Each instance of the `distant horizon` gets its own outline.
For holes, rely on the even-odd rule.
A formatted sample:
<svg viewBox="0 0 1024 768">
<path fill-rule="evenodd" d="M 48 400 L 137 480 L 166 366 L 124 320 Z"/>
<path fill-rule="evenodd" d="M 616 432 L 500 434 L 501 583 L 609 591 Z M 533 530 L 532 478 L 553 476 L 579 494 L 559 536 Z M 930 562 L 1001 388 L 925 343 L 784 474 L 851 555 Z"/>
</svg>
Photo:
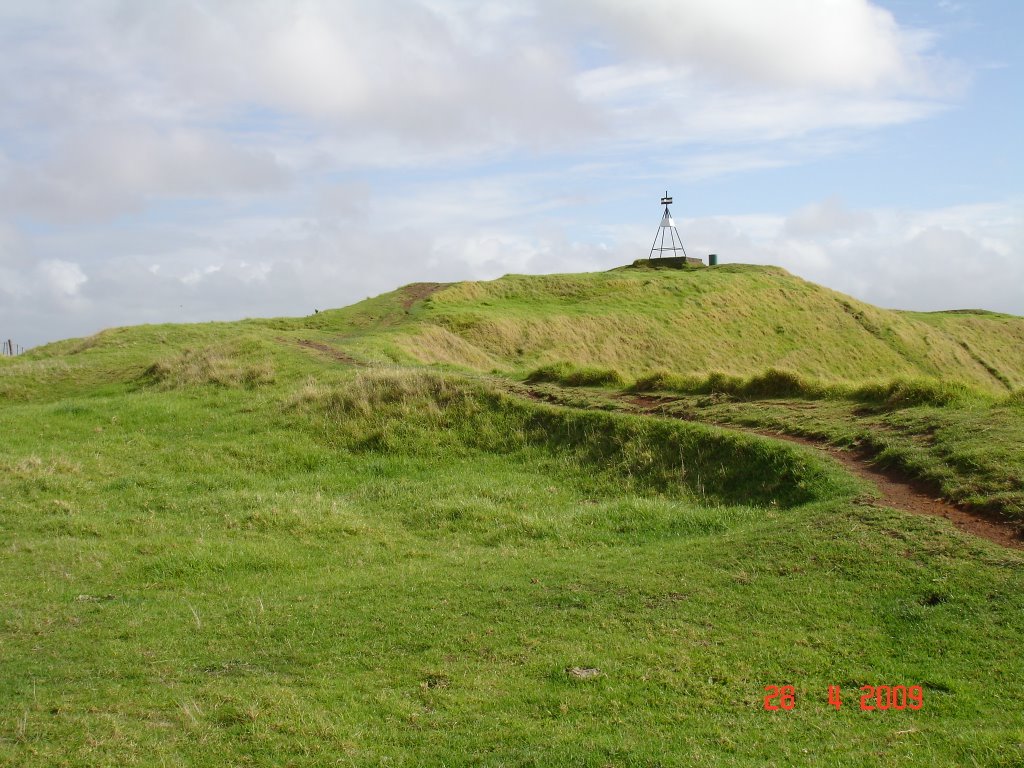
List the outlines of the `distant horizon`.
<svg viewBox="0 0 1024 768">
<path fill-rule="evenodd" d="M 1020 108 L 1024 58 L 1015 33 L 1024 26 L 1024 5 L 1004 0 L 981 4 L 895 0 L 785 0 L 768 6 L 749 0 L 652 0 L 639 8 L 610 0 L 466 3 L 460 0 L 396 0 L 385 7 L 353 0 L 233 5 L 163 0 L 128 7 L 114 0 L 93 0 L 63 7 L 16 1 L 0 7 L 0 32 L 7 65 L 0 72 L 0 336 L 27 348 L 112 327 L 306 314 L 316 307 L 343 307 L 410 282 L 490 279 L 503 275 L 600 271 L 648 256 L 666 190 L 687 253 L 728 263 L 771 264 L 876 306 L 913 311 L 984 310 L 1024 317 L 1024 117 Z"/>
</svg>

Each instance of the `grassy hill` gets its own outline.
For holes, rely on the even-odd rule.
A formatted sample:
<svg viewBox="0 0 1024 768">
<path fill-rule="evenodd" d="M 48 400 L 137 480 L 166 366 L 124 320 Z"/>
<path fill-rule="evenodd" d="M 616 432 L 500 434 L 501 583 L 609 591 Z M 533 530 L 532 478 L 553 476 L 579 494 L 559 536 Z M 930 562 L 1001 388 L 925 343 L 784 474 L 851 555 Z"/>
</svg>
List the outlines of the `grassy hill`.
<svg viewBox="0 0 1024 768">
<path fill-rule="evenodd" d="M 1020 552 L 878 504 L 877 492 L 819 451 L 700 420 L 783 429 L 852 445 L 870 441 L 954 498 L 1024 514 L 1024 398 L 1006 392 L 1022 384 L 1021 319 L 980 313 L 902 313 L 876 309 L 770 268 L 732 266 L 681 272 L 626 269 L 592 275 L 503 278 L 489 283 L 419 284 L 313 317 L 122 328 L 42 347 L 0 365 L 0 765 L 623 765 L 1018 765 L 1024 762 L 1024 676 L 1017 655 L 1024 624 L 1024 560 Z M 704 391 L 678 403 L 690 422 L 619 412 L 616 388 L 589 391 L 549 384 L 571 408 L 521 396 L 525 373 L 552 362 L 617 368 L 626 383 L 658 367 L 669 385 L 715 369 L 747 377 L 775 365 L 824 381 L 950 376 L 971 385 L 939 403 L 887 397 L 864 404 L 823 389 L 812 400 L 758 395 L 749 385 Z M 862 686 L 921 686 L 921 710 L 861 711 Z M 794 685 L 793 711 L 765 711 L 765 685 Z M 832 685 L 842 688 L 840 711 L 827 700 Z"/>
<path fill-rule="evenodd" d="M 724 265 L 706 269 L 659 270 L 628 267 L 601 273 L 536 276 L 509 275 L 494 281 L 411 285 L 350 306 L 306 317 L 176 326 L 143 326 L 108 330 L 89 338 L 61 342 L 32 350 L 21 362 L 50 360 L 53 364 L 35 368 L 28 389 L 42 378 L 74 386 L 96 368 L 103 369 L 98 384 L 119 372 L 133 376 L 174 350 L 230 358 L 261 358 L 273 364 L 281 345 L 305 343 L 307 351 L 337 360 L 384 363 L 441 365 L 466 370 L 521 375 L 549 363 L 612 368 L 624 379 L 636 379 L 657 370 L 703 375 L 710 371 L 746 376 L 774 367 L 830 383 L 916 377 L 962 382 L 983 392 L 1005 393 L 1024 386 L 1024 318 L 979 311 L 919 313 L 880 309 L 793 276 L 778 267 Z M 18 397 L 17 376 L 9 371 L 0 380 L 0 394 Z"/>
<path fill-rule="evenodd" d="M 375 336 L 397 360 L 449 364 L 477 369 L 519 373 L 548 362 L 615 368 L 629 379 L 660 368 L 680 373 L 704 373 L 710 370 L 743 375 L 774 366 L 825 380 L 855 381 L 902 376 L 923 376 L 962 381 L 983 389 L 1002 392 L 1024 385 L 1024 318 L 986 313 L 910 313 L 880 309 L 793 276 L 779 268 L 724 264 L 714 268 L 681 271 L 625 268 L 604 273 L 540 276 L 507 276 L 498 280 L 439 286 L 431 293 L 411 287 L 317 319 L 320 327 L 345 332 L 355 350 L 370 351 L 347 333 L 353 321 Z"/>
</svg>

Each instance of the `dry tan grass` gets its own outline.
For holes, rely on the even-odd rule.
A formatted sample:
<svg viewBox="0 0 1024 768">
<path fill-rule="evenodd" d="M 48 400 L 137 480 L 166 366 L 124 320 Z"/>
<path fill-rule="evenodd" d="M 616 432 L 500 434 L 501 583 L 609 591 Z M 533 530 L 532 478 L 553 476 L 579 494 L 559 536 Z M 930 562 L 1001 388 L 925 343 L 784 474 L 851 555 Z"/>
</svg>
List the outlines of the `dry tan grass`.
<svg viewBox="0 0 1024 768">
<path fill-rule="evenodd" d="M 991 392 L 1005 392 L 1024 381 L 1024 319 L 984 315 L 951 314 L 936 316 L 880 309 L 792 276 L 778 268 L 732 266 L 722 269 L 676 272 L 644 270 L 578 275 L 510 276 L 494 281 L 455 284 L 434 294 L 428 307 L 401 330 L 397 344 L 415 361 L 521 373 L 545 364 L 562 362 L 617 370 L 630 379 L 659 367 L 682 374 L 703 375 L 712 369 L 743 377 L 770 368 L 783 368 L 823 381 L 850 382 L 924 377 L 954 379 Z"/>
<path fill-rule="evenodd" d="M 398 347 L 416 361 L 423 363 L 453 364 L 483 370 L 487 370 L 499 364 L 494 357 L 469 341 L 444 328 L 434 325 L 425 325 L 412 334 L 398 336 L 395 341 Z"/>
<path fill-rule="evenodd" d="M 340 383 L 324 383 L 310 377 L 285 403 L 288 408 L 316 405 L 333 416 L 369 417 L 387 408 L 389 415 L 394 415 L 396 410 L 409 413 L 438 412 L 453 400 L 465 398 L 465 384 L 455 384 L 446 377 L 433 371 L 401 369 L 368 369 L 360 371 L 347 381 Z"/>
<path fill-rule="evenodd" d="M 211 384 L 228 387 L 253 387 L 272 383 L 275 378 L 275 368 L 272 360 L 266 359 L 250 362 L 238 359 L 227 349 L 210 348 L 188 349 L 175 357 L 155 362 L 145 371 L 145 377 L 157 385 L 166 388 L 177 388 L 205 384 Z"/>
</svg>

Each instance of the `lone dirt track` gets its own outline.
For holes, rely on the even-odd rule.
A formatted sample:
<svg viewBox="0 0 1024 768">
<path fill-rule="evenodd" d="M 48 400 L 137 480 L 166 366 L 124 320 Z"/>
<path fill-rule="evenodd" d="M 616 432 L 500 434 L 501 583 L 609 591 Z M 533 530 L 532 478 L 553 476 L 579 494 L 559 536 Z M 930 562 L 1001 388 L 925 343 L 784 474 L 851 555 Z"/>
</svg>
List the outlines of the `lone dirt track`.
<svg viewBox="0 0 1024 768">
<path fill-rule="evenodd" d="M 805 438 L 774 432 L 752 429 L 731 424 L 717 426 L 753 433 L 802 445 L 827 454 L 854 475 L 869 481 L 877 487 L 881 497 L 881 503 L 888 507 L 916 514 L 935 516 L 947 519 L 958 528 L 973 535 L 987 539 L 1005 547 L 1024 550 L 1024 541 L 1019 530 L 1014 525 L 995 514 L 982 510 L 964 509 L 934 496 L 925 484 L 895 469 L 881 467 L 871 462 L 870 458 Z M 666 399 L 640 396 L 627 396 L 622 399 L 642 414 L 676 418 L 683 418 L 665 411 Z"/>
<path fill-rule="evenodd" d="M 824 453 L 839 463 L 849 472 L 868 481 L 877 487 L 882 505 L 914 514 L 941 517 L 948 520 L 959 529 L 1007 548 L 1024 550 L 1024 530 L 996 513 L 985 510 L 965 509 L 936 497 L 924 483 L 895 469 L 878 466 L 867 456 L 834 447 L 822 442 L 801 437 L 736 425 L 697 420 L 670 411 L 665 407 L 673 403 L 673 398 L 638 395 L 620 395 L 616 399 L 638 414 L 692 421 L 796 443 Z M 557 396 L 528 387 L 515 389 L 517 394 L 552 403 L 565 405 Z"/>
</svg>

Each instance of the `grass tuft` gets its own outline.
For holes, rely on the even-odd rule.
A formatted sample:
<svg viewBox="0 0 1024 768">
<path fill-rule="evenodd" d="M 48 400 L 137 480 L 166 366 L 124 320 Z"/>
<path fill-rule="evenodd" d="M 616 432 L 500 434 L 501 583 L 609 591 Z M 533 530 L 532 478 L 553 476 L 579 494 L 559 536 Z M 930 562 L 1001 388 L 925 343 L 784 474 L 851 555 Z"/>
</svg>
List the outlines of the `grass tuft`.
<svg viewBox="0 0 1024 768">
<path fill-rule="evenodd" d="M 599 386 L 624 387 L 627 382 L 621 372 L 613 368 L 606 368 L 594 366 L 575 366 L 566 362 L 558 362 L 534 368 L 526 377 L 526 381 L 532 383 L 548 382 L 561 384 L 569 386 Z"/>
<path fill-rule="evenodd" d="M 898 378 L 888 382 L 870 383 L 847 389 L 840 389 L 840 394 L 847 399 L 879 403 L 897 407 L 923 405 L 944 406 L 967 400 L 980 398 L 982 394 L 959 382 L 952 382 L 923 378 Z"/>
<path fill-rule="evenodd" d="M 230 351 L 211 347 L 199 349 L 187 349 L 178 355 L 155 362 L 146 369 L 142 376 L 143 380 L 164 389 L 183 388 L 210 384 L 225 387 L 242 387 L 251 388 L 272 384 L 275 380 L 275 366 L 270 358 L 253 361 L 242 360 Z"/>
<path fill-rule="evenodd" d="M 1004 403 L 1013 406 L 1024 406 L 1024 388 L 1016 390 L 1004 398 Z"/>
<path fill-rule="evenodd" d="M 634 392 L 649 392 L 660 391 L 684 394 L 726 394 L 745 399 L 785 398 L 790 397 L 816 400 L 831 399 L 880 404 L 896 408 L 920 405 L 944 406 L 959 402 L 988 398 L 987 394 L 975 390 L 962 383 L 923 378 L 899 378 L 888 381 L 871 382 L 857 385 L 813 380 L 791 371 L 770 368 L 764 372 L 747 377 L 734 376 L 720 372 L 712 372 L 704 376 L 682 375 L 660 370 L 640 377 L 629 389 Z"/>
</svg>

